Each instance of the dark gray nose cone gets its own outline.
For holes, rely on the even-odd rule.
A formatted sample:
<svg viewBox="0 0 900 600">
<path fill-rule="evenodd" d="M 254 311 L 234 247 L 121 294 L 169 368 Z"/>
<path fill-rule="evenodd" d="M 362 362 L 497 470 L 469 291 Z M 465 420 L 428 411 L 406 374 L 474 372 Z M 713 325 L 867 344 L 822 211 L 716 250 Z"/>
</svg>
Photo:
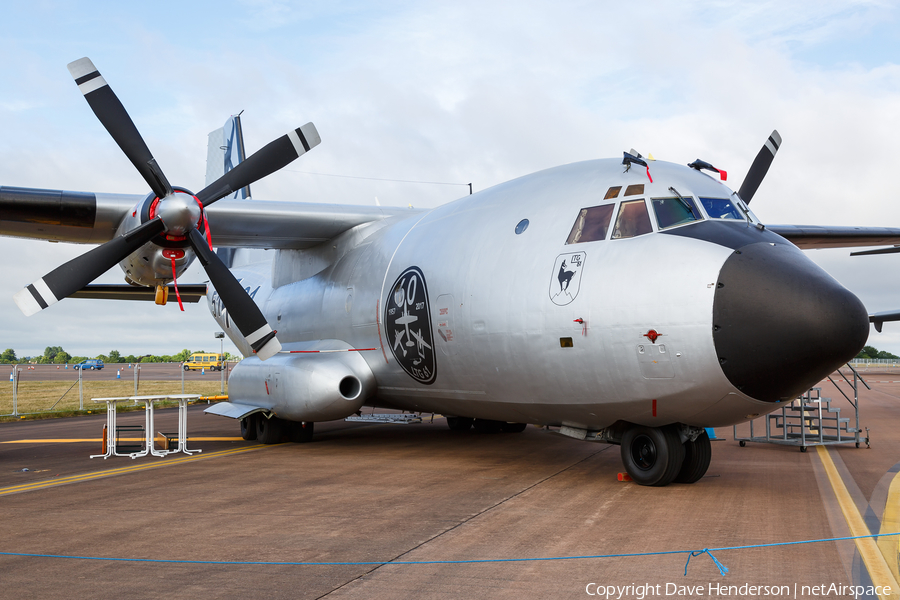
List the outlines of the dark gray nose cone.
<svg viewBox="0 0 900 600">
<path fill-rule="evenodd" d="M 741 247 L 727 259 L 720 272 L 713 308 L 713 339 L 722 370 L 730 382 L 744 393 L 758 400 L 774 402 L 793 399 L 820 381 L 834 370 L 857 355 L 867 340 L 869 327 L 867 311 L 859 299 L 806 257 L 796 248 L 786 243 L 758 243 Z"/>
</svg>

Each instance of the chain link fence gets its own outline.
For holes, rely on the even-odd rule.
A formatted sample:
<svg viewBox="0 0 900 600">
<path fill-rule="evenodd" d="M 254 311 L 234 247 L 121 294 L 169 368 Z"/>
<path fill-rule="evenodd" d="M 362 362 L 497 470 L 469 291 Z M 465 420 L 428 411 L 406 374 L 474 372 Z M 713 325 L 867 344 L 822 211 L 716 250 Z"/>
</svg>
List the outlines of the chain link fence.
<svg viewBox="0 0 900 600">
<path fill-rule="evenodd" d="M 182 363 L 106 363 L 102 369 L 84 370 L 76 369 L 71 365 L 30 365 L 26 364 L 0 365 L 0 373 L 6 373 L 8 380 L 0 381 L 0 417 L 16 417 L 45 413 L 67 413 L 82 410 L 87 411 L 104 410 L 105 405 L 92 403 L 93 398 L 123 397 L 135 395 L 198 394 L 205 396 L 227 395 L 227 379 L 233 364 L 228 364 L 223 371 L 199 370 L 184 371 Z"/>
</svg>

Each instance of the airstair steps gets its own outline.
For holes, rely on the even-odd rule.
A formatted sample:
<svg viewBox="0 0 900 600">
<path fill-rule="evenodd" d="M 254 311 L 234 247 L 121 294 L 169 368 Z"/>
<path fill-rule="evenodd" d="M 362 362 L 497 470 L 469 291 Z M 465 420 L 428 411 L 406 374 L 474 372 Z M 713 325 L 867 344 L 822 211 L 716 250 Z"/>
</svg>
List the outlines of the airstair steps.
<svg viewBox="0 0 900 600">
<path fill-rule="evenodd" d="M 854 416 L 841 416 L 841 407 L 832 406 L 832 399 L 823 397 L 821 388 L 814 387 L 778 410 L 761 418 L 765 425 L 765 436 L 754 436 L 754 421 L 750 421 L 750 437 L 739 438 L 735 427 L 735 438 L 743 447 L 747 441 L 783 444 L 800 446 L 802 451 L 812 445 L 855 443 L 858 448 L 861 441 L 860 432 L 858 404 L 857 381 L 869 386 L 851 366 L 853 373 L 852 383 L 839 369 L 837 373 L 852 386 L 852 396 L 848 396 L 832 378 L 828 378 L 849 402 L 854 411 Z M 868 442 L 867 436 L 862 441 Z M 851 420 L 855 421 L 851 426 Z"/>
</svg>

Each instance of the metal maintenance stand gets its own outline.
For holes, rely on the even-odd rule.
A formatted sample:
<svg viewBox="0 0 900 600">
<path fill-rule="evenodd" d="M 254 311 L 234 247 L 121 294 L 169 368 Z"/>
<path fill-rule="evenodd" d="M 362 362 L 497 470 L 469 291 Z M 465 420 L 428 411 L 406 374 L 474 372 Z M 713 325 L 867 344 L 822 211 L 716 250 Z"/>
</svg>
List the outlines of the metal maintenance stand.
<svg viewBox="0 0 900 600">
<path fill-rule="evenodd" d="M 821 388 L 812 388 L 790 403 L 783 406 L 781 410 L 764 416 L 765 436 L 754 436 L 754 420 L 750 421 L 750 437 L 741 437 L 737 436 L 737 426 L 733 427 L 734 438 L 743 447 L 747 442 L 768 443 L 799 446 L 803 453 L 811 446 L 854 443 L 858 449 L 862 441 L 869 445 L 869 435 L 861 436 L 859 413 L 858 382 L 862 382 L 870 390 L 871 388 L 853 367 L 848 364 L 853 376 L 852 382 L 840 368 L 836 372 L 851 387 L 852 397 L 843 391 L 835 380 L 830 375 L 826 378 L 832 383 L 851 405 L 854 411 L 854 421 L 851 425 L 851 417 L 841 417 L 841 408 L 831 406 L 831 399 L 821 397 Z"/>
<path fill-rule="evenodd" d="M 176 449 L 172 450 L 166 449 L 160 453 L 152 452 L 158 456 L 163 456 L 167 454 L 181 452 L 189 455 L 195 453 L 201 453 L 203 449 L 187 450 L 187 408 L 190 401 L 201 397 L 197 394 L 181 394 L 179 395 L 169 395 L 164 398 L 177 400 L 179 412 L 178 417 L 178 444 Z M 151 414 L 152 412 L 152 401 L 151 403 Z M 152 413 L 151 415 L 151 425 L 152 423 Z"/>
<path fill-rule="evenodd" d="M 104 402 L 107 406 L 107 430 L 106 453 L 99 455 L 91 455 L 90 458 L 118 456 L 128 456 L 132 459 L 150 454 L 160 457 L 173 453 L 181 452 L 188 454 L 203 452 L 199 449 L 193 450 L 187 450 L 187 406 L 189 401 L 197 399 L 200 395 L 174 395 L 136 396 L 112 398 L 96 398 L 91 400 L 96 403 Z M 116 413 L 117 403 L 126 402 L 143 402 L 145 406 L 144 442 L 141 450 L 136 452 L 124 453 L 117 452 L 117 437 Z M 178 444 L 176 449 L 158 450 L 154 448 L 154 408 L 155 402 L 168 399 L 177 400 L 179 405 L 178 426 Z M 168 436 L 163 434 L 164 439 L 168 440 Z"/>
</svg>

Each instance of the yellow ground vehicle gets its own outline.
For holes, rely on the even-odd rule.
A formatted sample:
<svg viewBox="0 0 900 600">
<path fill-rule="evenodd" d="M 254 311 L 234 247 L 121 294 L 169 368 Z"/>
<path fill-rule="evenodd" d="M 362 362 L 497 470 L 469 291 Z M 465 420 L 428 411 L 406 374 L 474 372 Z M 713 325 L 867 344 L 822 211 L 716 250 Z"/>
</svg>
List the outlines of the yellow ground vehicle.
<svg viewBox="0 0 900 600">
<path fill-rule="evenodd" d="M 216 353 L 195 353 L 190 356 L 188 361 L 184 362 L 183 367 L 185 371 L 206 369 L 213 371 L 217 371 L 224 368 L 224 355 Z"/>
</svg>

